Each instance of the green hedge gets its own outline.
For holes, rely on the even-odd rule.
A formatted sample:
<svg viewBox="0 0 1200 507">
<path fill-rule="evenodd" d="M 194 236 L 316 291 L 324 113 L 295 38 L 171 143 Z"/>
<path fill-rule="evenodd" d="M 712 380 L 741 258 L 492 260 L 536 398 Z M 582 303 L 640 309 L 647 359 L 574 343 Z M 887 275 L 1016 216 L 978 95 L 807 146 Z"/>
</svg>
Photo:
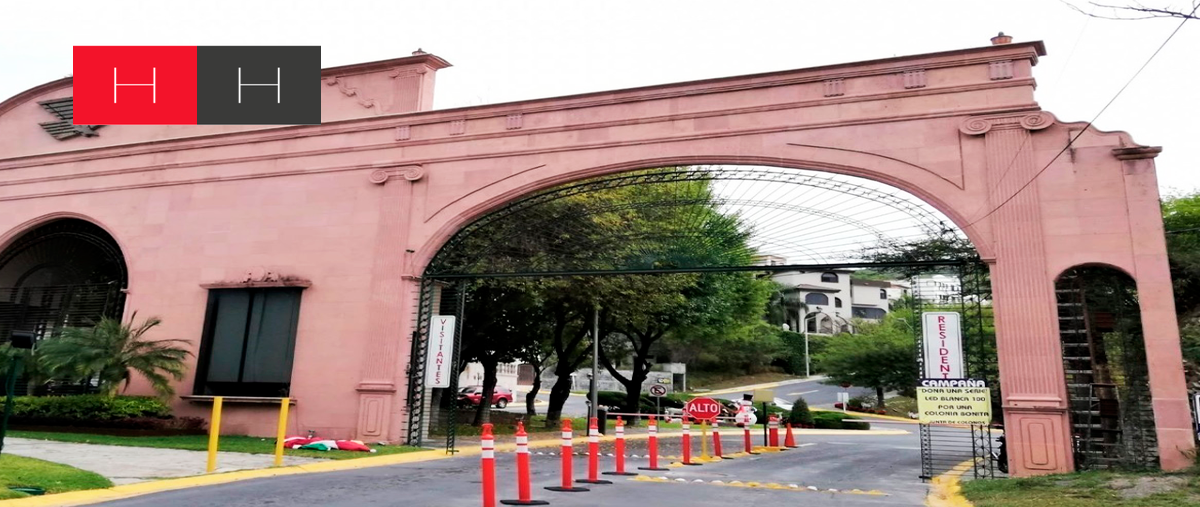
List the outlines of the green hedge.
<svg viewBox="0 0 1200 507">
<path fill-rule="evenodd" d="M 105 421 L 138 418 L 163 418 L 171 416 L 171 408 L 157 398 L 128 396 L 109 397 L 102 395 L 78 395 L 74 396 L 33 397 L 26 396 L 14 398 L 13 417 L 17 419 L 38 420 L 60 420 Z"/>
<path fill-rule="evenodd" d="M 812 413 L 815 428 L 824 429 L 870 430 L 870 423 L 856 418 L 852 415 L 838 412 L 828 412 L 822 411 Z"/>
</svg>

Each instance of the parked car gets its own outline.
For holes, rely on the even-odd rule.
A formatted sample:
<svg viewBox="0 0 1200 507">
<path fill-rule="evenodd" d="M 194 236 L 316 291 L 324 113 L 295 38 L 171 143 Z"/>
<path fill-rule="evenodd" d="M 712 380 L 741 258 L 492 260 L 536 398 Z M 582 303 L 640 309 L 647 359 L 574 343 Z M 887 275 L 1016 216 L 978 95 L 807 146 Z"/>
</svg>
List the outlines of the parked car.
<svg viewBox="0 0 1200 507">
<path fill-rule="evenodd" d="M 473 405 L 478 405 L 482 399 L 483 391 L 483 386 L 472 386 L 464 387 L 459 391 L 458 400 Z M 498 408 L 504 409 L 508 404 L 513 402 L 514 398 L 513 393 L 507 388 L 496 386 L 492 396 L 491 404 Z"/>
</svg>

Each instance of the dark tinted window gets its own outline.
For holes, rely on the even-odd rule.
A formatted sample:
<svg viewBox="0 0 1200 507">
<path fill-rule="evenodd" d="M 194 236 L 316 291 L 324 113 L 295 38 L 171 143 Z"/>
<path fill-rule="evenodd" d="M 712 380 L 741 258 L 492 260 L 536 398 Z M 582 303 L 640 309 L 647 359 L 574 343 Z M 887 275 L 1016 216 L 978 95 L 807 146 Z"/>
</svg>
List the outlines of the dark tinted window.
<svg viewBox="0 0 1200 507">
<path fill-rule="evenodd" d="M 264 289 L 218 289 L 210 292 L 194 393 L 202 395 L 251 396 L 273 397 L 289 395 L 291 374 L 301 289 L 297 288 L 268 288 Z"/>
</svg>

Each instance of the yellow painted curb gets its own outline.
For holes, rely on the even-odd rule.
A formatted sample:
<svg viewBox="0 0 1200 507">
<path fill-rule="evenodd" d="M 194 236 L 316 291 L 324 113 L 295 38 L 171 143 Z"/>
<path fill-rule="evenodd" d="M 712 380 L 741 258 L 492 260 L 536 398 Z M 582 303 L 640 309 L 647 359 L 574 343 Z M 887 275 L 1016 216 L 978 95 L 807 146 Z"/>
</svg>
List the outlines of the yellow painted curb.
<svg viewBox="0 0 1200 507">
<path fill-rule="evenodd" d="M 873 414 L 859 413 L 852 411 L 844 412 L 845 413 L 852 416 L 861 417 L 868 422 L 870 422 L 868 418 L 882 419 L 913 424 L 921 424 L 918 420 L 896 416 Z M 842 410 L 837 410 L 810 408 L 810 411 L 817 412 L 832 412 L 843 413 Z"/>
<path fill-rule="evenodd" d="M 726 394 L 778 387 L 784 384 L 798 384 L 817 381 L 821 379 L 793 379 L 789 380 L 781 381 L 757 384 L 700 392 L 696 392 L 688 393 L 698 396 L 706 397 L 708 396 Z"/>
<path fill-rule="evenodd" d="M 975 465 L 975 459 L 962 462 L 949 471 L 932 479 L 930 491 L 926 498 L 926 507 L 973 507 L 973 505 L 966 497 L 961 494 L 961 487 L 960 478 L 964 473 Z"/>
</svg>

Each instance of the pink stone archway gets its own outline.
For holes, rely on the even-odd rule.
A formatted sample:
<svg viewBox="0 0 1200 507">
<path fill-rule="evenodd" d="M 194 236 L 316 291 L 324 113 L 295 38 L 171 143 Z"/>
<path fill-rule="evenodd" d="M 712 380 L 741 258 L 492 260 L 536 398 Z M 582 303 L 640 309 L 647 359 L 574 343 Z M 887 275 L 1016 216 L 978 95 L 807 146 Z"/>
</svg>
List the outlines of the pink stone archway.
<svg viewBox="0 0 1200 507">
<path fill-rule="evenodd" d="M 1079 263 L 1107 263 L 1132 274 L 1140 293 L 1161 462 L 1168 470 L 1184 467 L 1193 444 L 1154 171 L 1155 148 L 1137 145 L 1128 134 L 1099 132 L 1056 120 L 1035 101 L 1033 67 L 1045 52 L 1040 42 L 1016 43 L 806 69 L 431 112 L 433 74 L 449 64 L 429 54 L 324 70 L 323 125 L 286 127 L 234 126 L 108 126 L 96 137 L 54 141 L 36 127 L 47 115 L 35 102 L 71 96 L 69 79 L 46 84 L 0 104 L 0 232 L 15 229 L 19 218 L 68 211 L 103 217 L 131 261 L 129 308 L 164 317 L 163 334 L 196 338 L 204 320 L 205 285 L 244 278 L 259 268 L 312 280 L 301 307 L 291 388 L 297 407 L 296 429 L 315 429 L 328 436 L 395 440 L 407 433 L 407 376 L 418 289 L 424 266 L 455 230 L 488 211 L 535 190 L 600 174 L 664 165 L 700 163 L 744 164 L 813 169 L 865 177 L 911 192 L 937 207 L 965 231 L 992 269 L 1004 408 L 1014 474 L 1026 475 L 1070 470 L 1073 466 L 1053 286 L 1056 274 Z M 274 427 L 272 412 L 261 405 L 229 406 L 225 418 L 229 430 L 268 435 Z M 176 403 L 178 413 L 204 415 L 206 406 L 196 399 Z M 1070 150 L 1063 145 L 1084 129 Z"/>
</svg>

